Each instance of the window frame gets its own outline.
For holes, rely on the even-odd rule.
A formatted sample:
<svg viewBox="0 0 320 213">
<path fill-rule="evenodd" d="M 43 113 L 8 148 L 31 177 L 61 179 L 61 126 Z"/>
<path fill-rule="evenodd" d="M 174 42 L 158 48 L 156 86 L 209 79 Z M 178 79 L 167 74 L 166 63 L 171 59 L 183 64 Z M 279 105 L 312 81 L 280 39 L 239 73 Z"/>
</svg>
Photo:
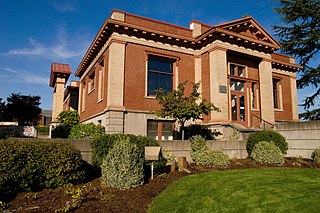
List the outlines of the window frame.
<svg viewBox="0 0 320 213">
<path fill-rule="evenodd" d="M 154 93 L 150 94 L 152 93 L 149 94 L 149 73 L 153 73 L 160 74 L 167 76 L 171 76 L 171 91 L 173 91 L 175 87 L 175 81 L 176 69 L 178 58 L 166 55 L 159 54 L 155 53 L 147 53 L 146 56 L 146 78 L 145 97 L 148 98 L 155 98 L 155 94 Z M 157 70 L 153 70 L 149 69 L 149 59 L 152 58 L 159 59 L 162 61 L 166 61 L 171 63 L 171 72 L 166 72 Z M 161 87 L 157 88 L 160 89 Z"/>
<path fill-rule="evenodd" d="M 283 79 L 272 76 L 272 90 L 273 100 L 273 104 L 274 110 L 282 110 L 282 101 L 281 99 L 282 95 L 280 93 L 282 92 L 280 88 L 282 87 L 282 80 Z"/>
<path fill-rule="evenodd" d="M 89 79 L 89 83 L 88 94 L 90 94 L 95 88 L 95 79 L 96 75 L 95 74 L 95 70 L 94 70 L 88 75 Z"/>
</svg>

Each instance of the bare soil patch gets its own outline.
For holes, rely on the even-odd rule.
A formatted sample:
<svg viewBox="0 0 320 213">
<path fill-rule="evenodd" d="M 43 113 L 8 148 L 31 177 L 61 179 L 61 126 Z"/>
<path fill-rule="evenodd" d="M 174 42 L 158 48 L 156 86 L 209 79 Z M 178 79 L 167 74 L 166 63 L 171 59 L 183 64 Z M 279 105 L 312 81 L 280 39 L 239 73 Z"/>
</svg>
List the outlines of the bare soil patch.
<svg viewBox="0 0 320 213">
<path fill-rule="evenodd" d="M 79 213 L 103 212 L 146 212 L 148 206 L 157 195 L 176 180 L 177 180 L 184 176 L 204 172 L 224 170 L 253 168 L 272 167 L 283 167 L 306 168 L 320 168 L 320 164 L 313 163 L 310 159 L 294 158 L 286 158 L 284 165 L 278 166 L 255 163 L 247 159 L 243 159 L 231 160 L 230 165 L 226 168 L 205 167 L 194 164 L 189 164 L 188 167 L 191 173 L 175 171 L 168 174 L 162 174 L 149 181 L 145 185 L 129 190 L 119 190 L 104 186 L 101 182 L 99 178 L 97 178 L 90 182 L 71 187 L 74 189 L 80 188 L 82 192 L 81 199 L 79 199 L 79 207 L 71 211 Z M 15 212 L 27 213 L 32 212 L 54 212 L 66 206 L 66 202 L 71 201 L 71 196 L 65 193 L 66 188 L 59 189 L 46 189 L 42 191 L 25 193 L 19 193 L 14 199 L 9 202 L 9 212 Z"/>
</svg>

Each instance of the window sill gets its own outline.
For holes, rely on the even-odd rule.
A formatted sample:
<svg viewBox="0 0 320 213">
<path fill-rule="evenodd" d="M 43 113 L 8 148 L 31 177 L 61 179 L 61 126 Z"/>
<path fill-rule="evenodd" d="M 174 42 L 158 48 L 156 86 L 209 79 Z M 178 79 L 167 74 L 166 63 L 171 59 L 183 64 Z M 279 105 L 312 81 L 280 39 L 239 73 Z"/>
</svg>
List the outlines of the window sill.
<svg viewBox="0 0 320 213">
<path fill-rule="evenodd" d="M 103 101 L 103 99 L 100 99 L 100 101 L 99 99 L 97 103 L 99 103 Z"/>
<path fill-rule="evenodd" d="M 156 99 L 156 96 L 145 96 L 145 99 L 149 99 L 154 100 Z"/>
<path fill-rule="evenodd" d="M 274 109 L 274 111 L 281 112 L 285 111 L 282 109 Z"/>
<path fill-rule="evenodd" d="M 251 109 L 251 111 L 261 111 L 258 109 Z"/>
</svg>

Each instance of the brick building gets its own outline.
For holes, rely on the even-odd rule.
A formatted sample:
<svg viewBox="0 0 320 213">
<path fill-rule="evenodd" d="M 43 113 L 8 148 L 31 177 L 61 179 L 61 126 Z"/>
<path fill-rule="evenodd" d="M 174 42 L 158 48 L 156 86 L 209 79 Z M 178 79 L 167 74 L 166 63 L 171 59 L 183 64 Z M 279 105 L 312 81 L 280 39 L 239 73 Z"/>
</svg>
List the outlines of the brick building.
<svg viewBox="0 0 320 213">
<path fill-rule="evenodd" d="M 233 124 L 245 128 L 258 128 L 262 123 L 273 124 L 279 121 L 298 121 L 296 81 L 296 71 L 302 67 L 295 64 L 294 58 L 276 53 L 281 47 L 279 43 L 251 17 L 248 17 L 214 26 L 191 20 L 190 29 L 126 13 L 115 9 L 104 23 L 87 51 L 75 73 L 79 80 L 79 101 L 78 108 L 81 122 L 99 124 L 103 125 L 108 133 L 120 132 L 147 135 L 166 139 L 170 138 L 172 127 L 172 121 L 158 119 L 154 121 L 155 116 L 149 112 L 159 108 L 154 95 L 154 89 L 163 88 L 169 91 L 175 89 L 178 84 L 187 80 L 191 82 L 201 82 L 200 91 L 203 98 L 215 104 L 222 112 L 212 112 L 209 116 L 205 116 L 202 123 L 209 125 Z M 67 71 L 61 73 L 71 73 Z"/>
</svg>

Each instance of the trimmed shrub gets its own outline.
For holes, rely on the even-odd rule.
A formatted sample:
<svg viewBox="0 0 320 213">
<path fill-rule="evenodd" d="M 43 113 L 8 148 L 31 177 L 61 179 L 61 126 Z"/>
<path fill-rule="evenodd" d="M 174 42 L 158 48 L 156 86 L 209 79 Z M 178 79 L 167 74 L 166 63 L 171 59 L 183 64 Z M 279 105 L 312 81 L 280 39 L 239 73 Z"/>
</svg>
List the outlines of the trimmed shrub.
<svg viewBox="0 0 320 213">
<path fill-rule="evenodd" d="M 85 173 L 83 169 L 83 162 L 81 156 L 80 151 L 68 143 L 33 140 L 24 141 L 18 140 L 4 140 L 0 142 L 0 199 L 6 196 L 12 195 L 21 191 L 32 191 L 48 187 L 57 187 L 62 186 L 67 183 L 78 183 L 84 180 L 85 176 Z"/>
<path fill-rule="evenodd" d="M 159 143 L 155 140 L 154 139 L 143 136 L 137 136 L 129 134 L 105 134 L 94 138 L 90 143 L 93 152 L 92 153 L 92 161 L 93 165 L 100 167 L 102 163 L 102 161 L 107 155 L 114 145 L 115 142 L 122 140 L 127 140 L 134 144 L 136 144 L 143 152 L 143 158 L 144 156 L 144 147 L 147 146 L 159 146 Z"/>
<path fill-rule="evenodd" d="M 198 163 L 209 166 L 221 167 L 225 167 L 229 165 L 229 158 L 226 154 L 219 150 L 206 150 L 198 155 L 198 159 L 199 161 Z"/>
<path fill-rule="evenodd" d="M 105 134 L 105 131 L 103 127 L 101 126 L 91 123 L 89 124 L 78 124 L 72 127 L 69 135 L 68 138 L 73 139 L 93 139 L 96 137 L 97 137 L 101 136 Z"/>
<path fill-rule="evenodd" d="M 143 167 L 144 159 L 142 150 L 137 145 L 132 143 L 128 140 L 122 139 L 121 141 L 117 141 L 106 157 L 103 161 L 102 167 L 102 182 L 107 185 L 119 189 L 126 189 L 136 187 L 142 185 L 144 182 L 144 172 Z"/>
<path fill-rule="evenodd" d="M 211 166 L 224 167 L 229 165 L 229 157 L 221 151 L 219 150 L 209 150 L 205 140 L 202 136 L 196 135 L 189 139 L 191 143 L 190 145 L 191 147 L 191 156 L 194 162 L 205 165 Z"/>
<path fill-rule="evenodd" d="M 267 141 L 263 141 L 258 143 L 257 143 L 251 154 L 252 159 L 256 162 L 262 163 L 273 164 L 283 164 L 284 162 L 284 155 L 278 147 L 272 142 Z"/>
<path fill-rule="evenodd" d="M 314 162 L 319 163 L 320 163 L 320 148 L 315 149 L 312 153 L 311 158 Z"/>
<path fill-rule="evenodd" d="M 283 136 L 279 133 L 274 131 L 268 130 L 263 130 L 249 135 L 246 148 L 249 156 L 251 156 L 251 154 L 256 144 L 262 141 L 273 142 L 281 151 L 284 155 L 287 153 L 288 148 L 288 144 Z"/>
</svg>

